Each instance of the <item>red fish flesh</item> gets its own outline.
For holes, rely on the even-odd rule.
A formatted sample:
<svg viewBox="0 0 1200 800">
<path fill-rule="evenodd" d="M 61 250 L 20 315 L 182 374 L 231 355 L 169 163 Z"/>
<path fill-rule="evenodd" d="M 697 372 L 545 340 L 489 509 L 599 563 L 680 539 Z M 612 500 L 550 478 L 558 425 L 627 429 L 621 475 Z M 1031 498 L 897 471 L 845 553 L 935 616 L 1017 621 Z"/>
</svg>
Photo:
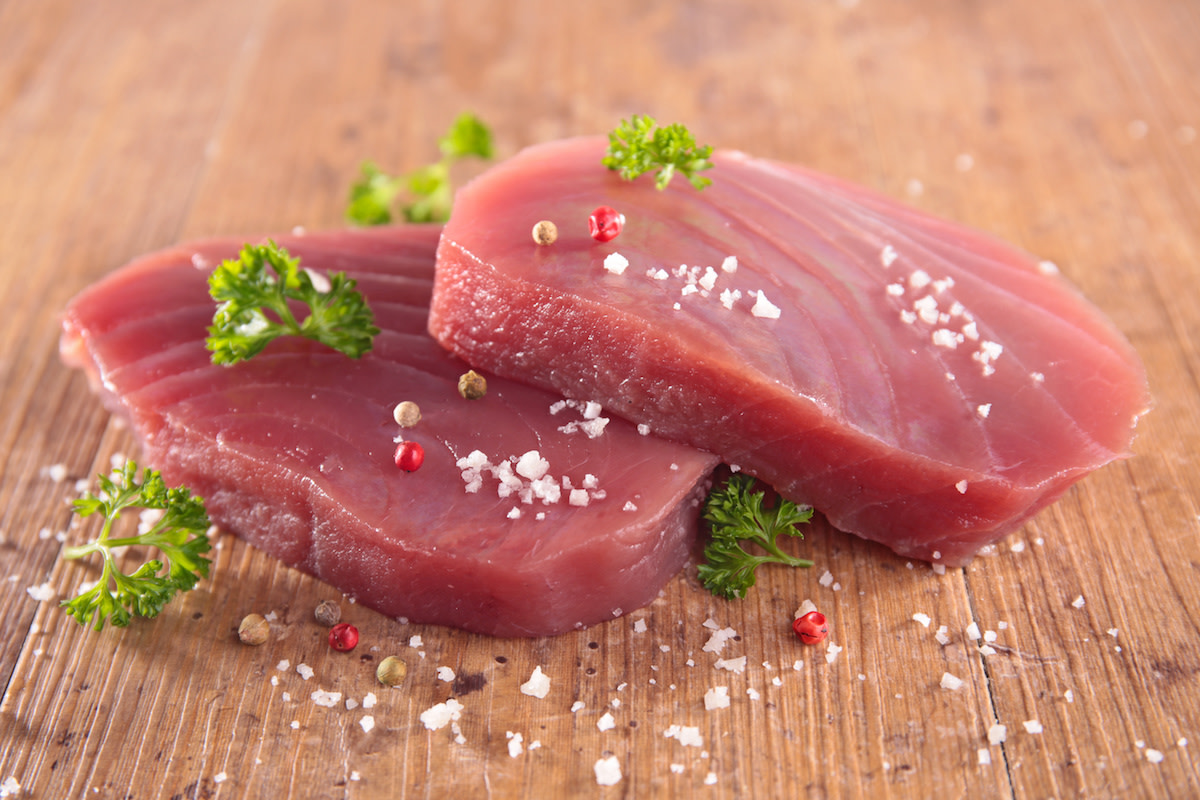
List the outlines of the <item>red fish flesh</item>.
<svg viewBox="0 0 1200 800">
<path fill-rule="evenodd" d="M 606 141 L 586 138 L 535 146 L 484 174 L 460 191 L 440 245 L 430 330 L 441 343 L 471 363 L 577 398 L 589 398 L 665 437 L 706 449 L 820 511 L 838 528 L 884 544 L 900 554 L 957 565 L 1017 527 L 1085 474 L 1129 452 L 1134 425 L 1149 403 L 1144 369 L 1132 348 L 1113 325 L 1046 263 L 977 231 L 926 215 L 854 185 L 803 169 L 731 152 L 715 153 L 710 186 L 699 192 L 680 176 L 662 192 L 649 176 L 630 183 L 600 166 Z M 601 244 L 588 236 L 587 219 L 598 206 L 610 206 L 625 218 L 619 237 Z M 529 229 L 542 218 L 556 223 L 560 235 L 551 246 L 535 245 Z"/>
<path fill-rule="evenodd" d="M 62 353 L 67 363 L 84 369 L 108 406 L 128 418 L 141 440 L 146 462 L 204 497 L 214 521 L 291 565 L 312 573 L 382 614 L 502 636 L 549 635 L 603 621 L 648 603 L 692 553 L 700 501 L 714 459 L 705 453 L 644 435 L 593 403 L 568 402 L 559 396 L 489 375 L 486 396 L 468 401 L 457 393 L 458 378 L 468 367 L 436 344 L 425 331 L 439 228 L 409 227 L 277 237 L 276 241 L 312 271 L 344 271 L 358 283 L 382 330 L 371 352 L 356 361 L 309 340 L 277 340 L 255 358 L 229 367 L 213 365 L 204 344 L 215 307 L 207 292 L 207 274 L 224 258 L 236 258 L 242 241 L 204 241 L 151 254 L 106 277 L 74 299 L 65 313 Z M 418 471 L 402 472 L 393 461 L 397 435 L 423 445 L 426 459 Z M 423 415 L 415 427 L 401 430 L 392 415 L 397 402 L 414 401 Z"/>
</svg>

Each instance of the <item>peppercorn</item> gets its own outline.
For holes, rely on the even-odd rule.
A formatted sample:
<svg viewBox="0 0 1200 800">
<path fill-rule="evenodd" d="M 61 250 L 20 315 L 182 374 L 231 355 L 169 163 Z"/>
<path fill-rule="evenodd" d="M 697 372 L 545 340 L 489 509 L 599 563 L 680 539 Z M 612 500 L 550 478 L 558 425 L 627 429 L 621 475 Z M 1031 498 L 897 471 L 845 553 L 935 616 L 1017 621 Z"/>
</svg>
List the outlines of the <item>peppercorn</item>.
<svg viewBox="0 0 1200 800">
<path fill-rule="evenodd" d="M 420 421 L 421 417 L 420 409 L 417 404 L 411 401 L 403 401 L 395 406 L 393 416 L 396 423 L 403 428 L 410 428 L 416 425 Z"/>
<path fill-rule="evenodd" d="M 826 617 L 818 611 L 811 611 L 793 620 L 793 630 L 803 643 L 810 645 L 817 644 L 824 640 L 828 632 L 828 627 Z"/>
<path fill-rule="evenodd" d="M 624 216 L 609 206 L 600 206 L 595 209 L 589 217 L 589 232 L 592 238 L 600 242 L 607 242 L 615 238 L 621 233 L 625 220 Z"/>
<path fill-rule="evenodd" d="M 377 668 L 376 675 L 378 681 L 384 685 L 394 687 L 403 682 L 407 673 L 407 665 L 405 661 L 395 656 L 388 656 L 381 661 Z"/>
<path fill-rule="evenodd" d="M 332 601 L 326 600 L 317 605 L 314 612 L 315 619 L 321 624 L 330 627 L 335 625 L 340 621 L 341 613 L 340 605 Z"/>
<path fill-rule="evenodd" d="M 552 222 L 548 220 L 541 220 L 533 226 L 532 234 L 534 242 L 541 246 L 549 245 L 555 242 L 558 234 L 556 225 Z"/>
<path fill-rule="evenodd" d="M 238 626 L 238 638 L 242 643 L 253 646 L 259 646 L 267 641 L 270 627 L 268 621 L 261 615 L 252 613 L 244 617 Z"/>
<path fill-rule="evenodd" d="M 330 630 L 329 639 L 330 647 L 341 652 L 347 652 L 354 649 L 358 643 L 359 635 L 356 627 L 348 623 L 338 623 Z"/>
<path fill-rule="evenodd" d="M 487 393 L 487 383 L 485 378 L 477 373 L 473 370 L 469 370 L 460 377 L 458 384 L 458 391 L 465 399 L 474 400 L 481 398 Z"/>
<path fill-rule="evenodd" d="M 394 457 L 397 467 L 407 472 L 413 472 L 420 468 L 424 459 L 424 452 L 422 446 L 417 442 L 405 441 L 398 444 Z"/>
</svg>

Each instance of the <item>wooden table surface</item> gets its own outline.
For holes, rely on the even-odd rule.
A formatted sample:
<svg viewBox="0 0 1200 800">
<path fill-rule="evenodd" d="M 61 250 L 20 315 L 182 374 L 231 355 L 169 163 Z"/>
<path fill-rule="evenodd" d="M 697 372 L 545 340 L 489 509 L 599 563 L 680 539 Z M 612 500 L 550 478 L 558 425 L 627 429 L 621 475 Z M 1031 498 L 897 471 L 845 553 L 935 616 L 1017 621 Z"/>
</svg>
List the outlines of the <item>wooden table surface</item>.
<svg viewBox="0 0 1200 800">
<path fill-rule="evenodd" d="M 47 798 L 366 798 L 558 796 L 1123 798 L 1196 796 L 1200 789 L 1200 392 L 1200 140 L 1200 4 L 1175 0 L 908 0 L 786 0 L 734 3 L 369 2 L 0 0 L 0 683 L 0 796 Z M 586 631 L 544 640 L 500 640 L 395 621 L 342 601 L 363 642 L 350 656 L 329 650 L 311 611 L 339 593 L 224 534 L 217 539 L 212 576 L 156 619 L 98 633 L 80 628 L 49 599 L 69 597 L 95 570 L 61 560 L 76 482 L 107 470 L 114 454 L 137 455 L 136 443 L 57 359 L 58 314 L 73 293 L 139 254 L 194 237 L 340 227 L 347 189 L 365 157 L 399 172 L 436 159 L 436 139 L 460 110 L 476 110 L 494 129 L 499 157 L 556 136 L 603 132 L 632 112 L 688 123 L 702 140 L 835 173 L 1005 238 L 1052 261 L 1128 335 L 1147 365 L 1156 407 L 1140 424 L 1134 457 L 1094 473 L 987 556 L 942 574 L 821 526 L 802 545 L 815 570 L 769 572 L 744 602 L 717 601 L 684 572 L 649 607 Z M 829 615 L 838 652 L 801 646 L 788 629 L 793 610 L 808 597 Z M 240 645 L 233 631 L 247 612 L 275 614 L 271 641 L 258 649 Z M 715 669 L 706 619 L 738 631 L 720 657 L 749 657 L 744 674 Z M 458 729 L 426 730 L 418 715 L 452 696 L 464 705 Z M 377 685 L 374 665 L 389 653 L 406 658 L 410 675 L 399 689 Z M 594 763 L 615 755 L 624 777 L 614 787 L 597 786 Z M 518 691 L 537 665 L 552 679 L 543 700 Z M 729 686 L 730 708 L 706 712 L 702 697 L 712 686 Z M 674 725 L 698 727 L 700 747 L 663 735 Z M 967 632 L 972 623 L 996 638 L 988 655 Z M 316 690 L 343 694 L 333 709 L 313 702 Z M 1005 742 L 989 745 L 988 729 L 1006 725 Z M 956 691 L 941 687 L 945 672 L 964 680 Z"/>
</svg>

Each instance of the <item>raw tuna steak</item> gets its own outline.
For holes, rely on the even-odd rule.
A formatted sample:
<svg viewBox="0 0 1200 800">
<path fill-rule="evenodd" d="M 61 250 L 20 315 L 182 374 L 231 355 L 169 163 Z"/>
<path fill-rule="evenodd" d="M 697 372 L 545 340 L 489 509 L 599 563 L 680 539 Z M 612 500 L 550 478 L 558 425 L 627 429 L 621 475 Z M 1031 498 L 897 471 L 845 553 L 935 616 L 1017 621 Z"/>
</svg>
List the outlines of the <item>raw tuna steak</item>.
<svg viewBox="0 0 1200 800">
<path fill-rule="evenodd" d="M 661 435 L 711 451 L 775 486 L 788 497 L 817 507 L 839 528 L 885 544 L 898 553 L 957 565 L 1016 527 L 1090 471 L 1127 453 L 1136 419 L 1149 405 L 1144 370 L 1126 339 L 1047 264 L 975 231 L 925 215 L 855 186 L 796 167 L 725 152 L 715 154 L 710 187 L 699 192 L 679 176 L 661 193 L 648 175 L 631 184 L 600 166 L 606 141 L 590 137 L 532 147 L 461 189 L 440 245 L 430 328 L 436 339 L 471 363 L 578 398 L 589 398 Z M 605 244 L 588 236 L 587 217 L 601 204 L 624 214 L 624 232 Z M 529 230 L 541 218 L 556 222 L 560 237 L 550 246 L 535 245 Z"/>
<path fill-rule="evenodd" d="M 230 367 L 214 366 L 203 342 L 215 307 L 207 292 L 207 273 L 224 258 L 236 257 L 242 241 L 210 241 L 169 249 L 140 259 L 83 292 L 67 308 L 61 349 L 66 362 L 84 369 L 108 405 L 128 418 L 142 441 L 145 461 L 205 498 L 213 520 L 291 565 L 310 572 L 383 614 L 503 636 L 552 635 L 613 617 L 647 603 L 689 557 L 696 533 L 698 500 L 715 459 L 704 453 L 644 435 L 593 405 L 567 403 L 558 396 L 490 375 L 486 397 L 467 401 L 456 388 L 467 367 L 428 337 L 426 325 L 438 228 L 409 227 L 277 237 L 276 241 L 312 271 L 344 271 L 357 281 L 382 330 L 371 352 L 357 361 L 308 340 L 278 340 L 253 359 Z M 419 404 L 421 421 L 402 435 L 424 447 L 425 463 L 414 473 L 401 472 L 393 461 L 398 426 L 392 408 L 405 399 Z"/>
</svg>

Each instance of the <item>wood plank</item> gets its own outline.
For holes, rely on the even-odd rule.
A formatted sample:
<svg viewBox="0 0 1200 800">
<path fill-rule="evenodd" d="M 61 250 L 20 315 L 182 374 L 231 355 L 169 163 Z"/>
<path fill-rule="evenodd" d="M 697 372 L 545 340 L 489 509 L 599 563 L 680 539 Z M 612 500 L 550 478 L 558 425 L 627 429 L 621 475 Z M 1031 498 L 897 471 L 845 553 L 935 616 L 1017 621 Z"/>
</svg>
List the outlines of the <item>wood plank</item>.
<svg viewBox="0 0 1200 800">
<path fill-rule="evenodd" d="M 1196 280 L 1200 106 L 1197 9 L 1163 0 L 1071 4 L 780 2 L 735 9 L 713 4 L 619 2 L 580 9 L 541 2 L 424 4 L 401 8 L 385 2 L 124 3 L 118 10 L 62 0 L 31 4 L 0 2 L 0 299 L 10 311 L 0 318 L 0 566 L 0 781 L 14 776 L 30 796 L 438 797 L 466 782 L 498 797 L 559 794 L 860 797 L 1173 797 L 1200 792 L 1199 540 L 1200 293 L 1183 290 Z M 405 171 L 436 157 L 435 141 L 454 114 L 470 107 L 494 125 L 501 156 L 550 137 L 602 131 L 635 110 L 689 122 L 711 142 L 814 165 L 1011 239 L 1053 261 L 1129 335 L 1149 368 L 1157 407 L 1140 425 L 1135 459 L 1096 472 L 991 554 L 943 575 L 817 524 L 798 549 L 818 561 L 812 572 L 767 571 L 748 600 L 731 604 L 704 593 L 688 569 L 647 608 L 589 630 L 545 640 L 499 640 L 385 619 L 228 536 L 219 537 L 212 576 L 153 621 L 89 632 L 25 591 L 45 581 L 63 596 L 93 573 L 58 559 L 73 483 L 137 448 L 55 357 L 56 314 L 74 291 L 136 254 L 185 238 L 340 225 L 345 192 L 363 158 Z M 363 636 L 354 654 L 332 653 L 310 612 L 324 598 L 338 599 Z M 807 597 L 829 614 L 837 652 L 800 646 L 788 629 L 792 611 Z M 275 614 L 271 640 L 259 649 L 238 644 L 236 624 L 249 611 Z M 429 732 L 418 715 L 452 696 L 463 702 L 460 744 L 449 727 Z M 411 672 L 400 689 L 376 684 L 374 666 L 389 653 L 405 657 Z M 597 788 L 592 765 L 611 753 L 624 771 L 616 788 Z M 710 619 L 739 633 L 719 655 L 703 651 Z M 518 691 L 537 665 L 553 678 L 542 700 Z M 730 687 L 731 707 L 706 712 L 703 694 L 716 684 Z M 670 725 L 696 726 L 704 744 L 693 748 L 663 734 Z M 997 634 L 988 656 L 968 634 L 970 623 Z M 744 674 L 715 669 L 717 658 L 746 655 Z M 1004 745 L 989 746 L 986 731 L 998 721 L 1009 728 Z M 334 709 L 315 704 L 314 690 L 343 694 Z M 947 671 L 965 681 L 955 692 L 940 686 Z M 510 757 L 510 733 L 521 733 L 524 751 Z M 63 483 L 42 472 L 63 463 Z"/>
</svg>

